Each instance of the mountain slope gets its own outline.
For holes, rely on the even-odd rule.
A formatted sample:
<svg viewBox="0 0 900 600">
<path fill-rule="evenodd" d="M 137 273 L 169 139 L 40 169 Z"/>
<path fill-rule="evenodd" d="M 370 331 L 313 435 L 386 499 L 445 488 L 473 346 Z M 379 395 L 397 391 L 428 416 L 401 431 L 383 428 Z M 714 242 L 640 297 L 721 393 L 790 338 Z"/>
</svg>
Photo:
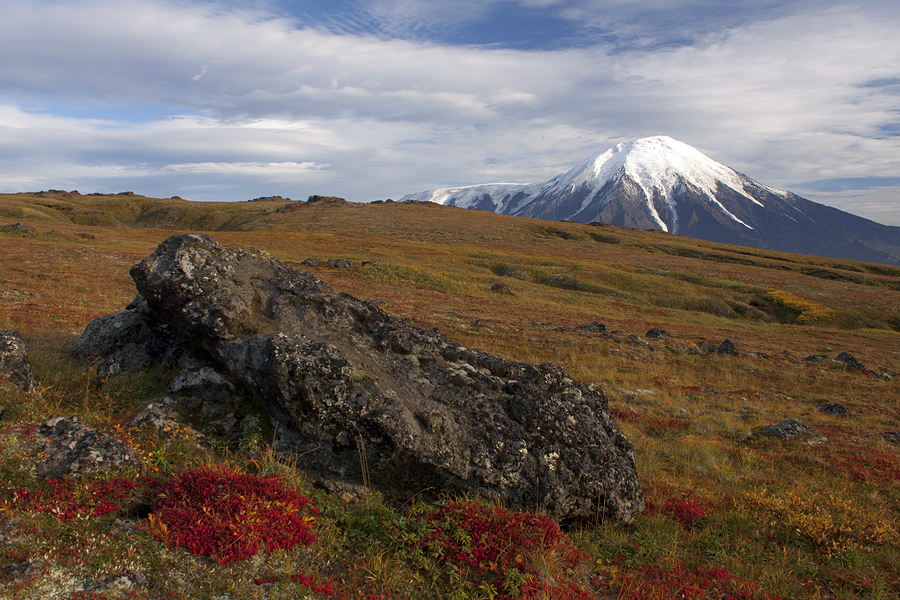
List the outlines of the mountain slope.
<svg viewBox="0 0 900 600">
<path fill-rule="evenodd" d="M 621 144 L 587 159 L 574 168 L 543 183 L 527 184 L 494 184 L 435 190 L 406 195 L 401 201 L 431 201 L 447 205 L 486 210 L 508 215 L 586 223 L 597 222 L 641 229 L 656 229 L 695 238 L 759 248 L 888 264 L 900 264 L 900 227 L 886 226 L 759 183 L 710 158 L 688 145 L 664 135 Z"/>
</svg>

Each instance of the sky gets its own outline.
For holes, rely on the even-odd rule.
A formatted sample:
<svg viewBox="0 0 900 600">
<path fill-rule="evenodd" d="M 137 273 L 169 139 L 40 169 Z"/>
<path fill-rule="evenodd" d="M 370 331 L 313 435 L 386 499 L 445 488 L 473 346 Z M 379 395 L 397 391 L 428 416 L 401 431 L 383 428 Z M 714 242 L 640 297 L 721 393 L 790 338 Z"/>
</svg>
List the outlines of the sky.
<svg viewBox="0 0 900 600">
<path fill-rule="evenodd" d="M 202 201 L 238 201 L 275 194 L 303 201 L 310 195 L 335 195 L 360 203 L 434 188 L 494 182 L 530 183 L 545 180 L 618 143 L 652 135 L 669 135 L 760 182 L 890 225 L 900 222 L 900 1 L 883 0 L 0 0 L 0 193 L 57 189 L 107 193 L 125 192 Z"/>
</svg>

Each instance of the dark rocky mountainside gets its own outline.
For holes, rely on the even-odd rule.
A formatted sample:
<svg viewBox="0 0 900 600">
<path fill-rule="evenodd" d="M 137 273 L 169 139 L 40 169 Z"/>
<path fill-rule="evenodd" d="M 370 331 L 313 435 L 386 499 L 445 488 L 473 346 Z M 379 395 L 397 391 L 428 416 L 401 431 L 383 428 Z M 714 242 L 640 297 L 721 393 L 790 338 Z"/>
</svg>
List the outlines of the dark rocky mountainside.
<svg viewBox="0 0 900 600">
<path fill-rule="evenodd" d="M 422 329 L 387 314 L 375 304 L 334 292 L 310 273 L 289 268 L 261 251 L 225 249 L 203 234 L 172 236 L 131 270 L 139 295 L 126 311 L 98 319 L 88 326 L 72 352 L 81 359 L 101 359 L 100 377 L 157 364 L 187 365 L 186 370 L 212 367 L 241 385 L 272 421 L 277 450 L 296 456 L 299 467 L 329 486 L 368 483 L 395 497 L 430 497 L 446 493 L 495 497 L 518 507 L 540 507 L 554 517 L 570 519 L 602 518 L 627 523 L 643 509 L 631 446 L 610 415 L 607 400 L 599 389 L 574 383 L 556 364 L 534 365 L 509 361 L 458 345 L 433 330 Z"/>
</svg>

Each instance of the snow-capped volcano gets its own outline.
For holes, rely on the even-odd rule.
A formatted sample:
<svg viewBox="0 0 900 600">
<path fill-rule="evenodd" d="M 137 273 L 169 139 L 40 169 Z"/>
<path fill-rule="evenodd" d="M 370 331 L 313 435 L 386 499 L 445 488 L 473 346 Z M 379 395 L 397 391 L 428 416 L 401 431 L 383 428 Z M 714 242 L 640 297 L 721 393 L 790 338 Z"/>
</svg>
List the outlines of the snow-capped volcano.
<svg viewBox="0 0 900 600">
<path fill-rule="evenodd" d="M 554 220 L 569 220 L 584 223 L 598 222 L 643 229 L 657 229 L 696 238 L 761 248 L 893 264 L 900 264 L 900 228 L 885 226 L 759 183 L 710 158 L 689 145 L 666 136 L 656 136 L 623 143 L 588 158 L 572 169 L 545 182 L 529 184 L 491 184 L 433 190 L 407 195 L 400 201 L 430 201 L 452 206 L 486 210 L 502 214 Z"/>
</svg>

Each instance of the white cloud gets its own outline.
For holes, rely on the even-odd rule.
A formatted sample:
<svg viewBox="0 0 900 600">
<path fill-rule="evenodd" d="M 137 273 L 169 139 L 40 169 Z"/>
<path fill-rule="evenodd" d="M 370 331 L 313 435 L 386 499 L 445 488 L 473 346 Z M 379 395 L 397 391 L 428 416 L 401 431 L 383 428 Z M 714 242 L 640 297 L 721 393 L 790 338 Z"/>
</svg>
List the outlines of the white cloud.
<svg viewBox="0 0 900 600">
<path fill-rule="evenodd" d="M 622 49 L 603 45 L 550 52 L 454 47 L 367 35 L 338 35 L 319 29 L 298 29 L 294 19 L 246 10 L 226 10 L 211 4 L 174 4 L 149 0 L 75 0 L 49 3 L 20 0 L 9 4 L 0 23 L 0 54 L 18 59 L 0 62 L 0 164 L 0 189 L 72 188 L 105 190 L 131 180 L 135 191 L 209 199 L 243 199 L 265 195 L 338 194 L 357 201 L 396 196 L 440 184 L 542 180 L 615 143 L 644 135 L 669 134 L 774 187 L 825 178 L 893 175 L 900 172 L 900 137 L 884 135 L 884 125 L 897 124 L 898 97 L 889 87 L 869 83 L 900 79 L 900 47 L 893 28 L 900 9 L 871 2 L 849 8 L 804 8 L 803 12 L 776 11 L 766 18 L 712 33 L 701 28 L 686 47 Z M 408 1 L 370 4 L 370 13 L 428 28 L 455 18 L 471 20 L 495 4 L 475 3 L 465 15 L 461 4 Z M 520 0 L 525 5 L 571 11 L 609 9 L 611 2 Z M 650 11 L 709 9 L 709 3 L 662 0 L 637 4 Z M 163 107 L 157 119 L 141 116 L 144 107 Z M 75 106 L 93 107 L 90 118 L 77 118 Z M 879 196 L 879 206 L 897 206 L 896 199 Z"/>
</svg>

